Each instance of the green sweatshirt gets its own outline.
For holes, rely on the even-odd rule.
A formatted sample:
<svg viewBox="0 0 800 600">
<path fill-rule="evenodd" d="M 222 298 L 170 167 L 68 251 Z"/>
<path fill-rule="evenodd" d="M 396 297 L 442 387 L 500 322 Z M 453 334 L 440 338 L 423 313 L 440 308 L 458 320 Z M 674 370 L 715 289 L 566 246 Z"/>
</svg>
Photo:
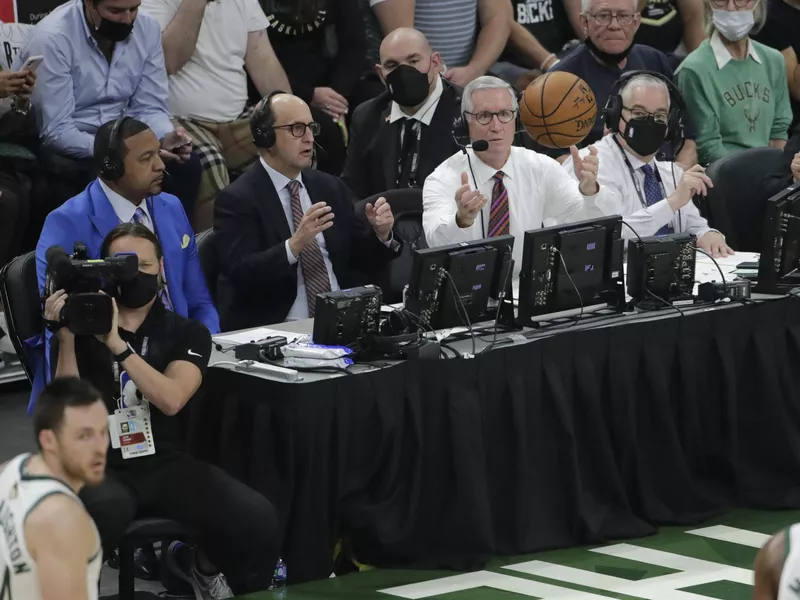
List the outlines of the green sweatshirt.
<svg viewBox="0 0 800 600">
<path fill-rule="evenodd" d="M 792 117 L 784 58 L 780 52 L 751 39 L 748 43 L 752 46 L 745 60 L 730 59 L 720 70 L 713 48 L 720 49 L 721 42 L 714 38 L 703 41 L 699 47 L 687 56 L 676 71 L 676 80 L 695 128 L 698 159 L 701 164 L 707 164 L 739 150 L 768 146 L 770 140 L 786 140 Z M 751 54 L 753 49 L 761 62 L 757 62 Z"/>
</svg>

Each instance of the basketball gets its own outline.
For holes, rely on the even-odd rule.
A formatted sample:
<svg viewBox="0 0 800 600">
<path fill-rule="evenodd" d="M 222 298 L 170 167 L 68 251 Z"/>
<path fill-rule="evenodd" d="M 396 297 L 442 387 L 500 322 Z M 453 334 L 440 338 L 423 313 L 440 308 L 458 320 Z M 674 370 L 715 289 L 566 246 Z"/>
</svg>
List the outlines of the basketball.
<svg viewBox="0 0 800 600">
<path fill-rule="evenodd" d="M 567 148 L 582 141 L 590 132 L 595 123 L 597 112 L 596 100 L 593 91 L 584 81 L 572 73 L 557 71 L 553 71 L 540 76 L 527 87 L 521 99 L 520 112 L 520 119 L 527 132 L 537 143 L 550 148 Z"/>
</svg>

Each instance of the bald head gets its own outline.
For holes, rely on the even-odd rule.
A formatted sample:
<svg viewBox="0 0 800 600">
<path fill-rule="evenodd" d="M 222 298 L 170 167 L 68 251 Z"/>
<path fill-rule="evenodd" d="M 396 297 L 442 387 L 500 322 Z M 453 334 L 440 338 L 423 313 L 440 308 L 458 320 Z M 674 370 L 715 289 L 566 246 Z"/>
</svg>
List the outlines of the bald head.
<svg viewBox="0 0 800 600">
<path fill-rule="evenodd" d="M 272 111 L 275 118 L 275 125 L 281 125 L 296 122 L 311 122 L 311 116 L 310 109 L 305 101 L 298 97 L 291 94 L 286 93 L 274 96 L 271 102 Z"/>
<path fill-rule="evenodd" d="M 394 30 L 385 37 L 380 46 L 380 53 L 381 67 L 390 70 L 400 64 L 408 64 L 410 58 L 415 55 L 419 57 L 426 57 L 432 55 L 432 49 L 425 35 L 419 31 L 411 28 L 399 28 Z"/>
</svg>

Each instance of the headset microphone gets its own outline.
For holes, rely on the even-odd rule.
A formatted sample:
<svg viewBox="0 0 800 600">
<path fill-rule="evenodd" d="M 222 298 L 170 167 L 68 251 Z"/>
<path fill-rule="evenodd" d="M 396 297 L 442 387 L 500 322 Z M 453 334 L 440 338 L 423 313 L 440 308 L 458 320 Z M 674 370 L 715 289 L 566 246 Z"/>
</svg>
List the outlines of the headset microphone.
<svg viewBox="0 0 800 600">
<path fill-rule="evenodd" d="M 489 146 L 489 141 L 480 139 L 482 140 L 476 140 L 472 142 L 471 146 L 474 152 L 482 152 L 488 150 Z"/>
</svg>

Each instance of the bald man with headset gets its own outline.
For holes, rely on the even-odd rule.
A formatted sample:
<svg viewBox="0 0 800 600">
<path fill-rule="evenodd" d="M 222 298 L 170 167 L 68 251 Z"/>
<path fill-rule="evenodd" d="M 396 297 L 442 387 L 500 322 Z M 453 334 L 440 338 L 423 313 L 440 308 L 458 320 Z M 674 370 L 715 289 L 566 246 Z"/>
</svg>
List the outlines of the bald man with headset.
<svg viewBox="0 0 800 600">
<path fill-rule="evenodd" d="M 309 106 L 301 98 L 282 92 L 274 92 L 259 103 L 251 118 L 251 131 L 261 159 L 251 169 L 220 193 L 215 204 L 215 241 L 222 265 L 218 299 L 222 328 L 227 331 L 313 317 L 317 294 L 369 282 L 368 274 L 382 267 L 398 255 L 402 245 L 392 234 L 394 219 L 390 206 L 384 198 L 366 206 L 367 227 L 353 212 L 354 196 L 340 178 L 310 169 L 314 154 L 314 137 L 320 132 L 319 123 L 313 122 Z"/>
</svg>

